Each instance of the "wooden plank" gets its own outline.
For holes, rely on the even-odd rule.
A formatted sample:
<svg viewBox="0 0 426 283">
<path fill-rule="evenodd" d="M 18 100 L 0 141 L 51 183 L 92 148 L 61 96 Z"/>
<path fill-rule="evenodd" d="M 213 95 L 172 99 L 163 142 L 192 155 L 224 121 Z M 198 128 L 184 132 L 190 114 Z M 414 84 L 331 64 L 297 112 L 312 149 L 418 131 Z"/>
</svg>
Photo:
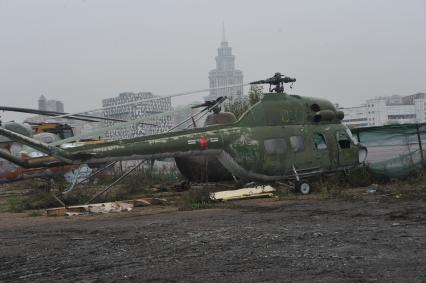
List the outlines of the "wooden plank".
<svg viewBox="0 0 426 283">
<path fill-rule="evenodd" d="M 275 189 L 268 185 L 269 186 L 261 186 L 246 188 L 235 190 L 222 191 L 218 192 L 210 193 L 210 198 L 213 200 L 220 200 L 224 201 L 229 200 L 249 198 L 262 197 L 270 197 L 274 195 Z"/>
</svg>

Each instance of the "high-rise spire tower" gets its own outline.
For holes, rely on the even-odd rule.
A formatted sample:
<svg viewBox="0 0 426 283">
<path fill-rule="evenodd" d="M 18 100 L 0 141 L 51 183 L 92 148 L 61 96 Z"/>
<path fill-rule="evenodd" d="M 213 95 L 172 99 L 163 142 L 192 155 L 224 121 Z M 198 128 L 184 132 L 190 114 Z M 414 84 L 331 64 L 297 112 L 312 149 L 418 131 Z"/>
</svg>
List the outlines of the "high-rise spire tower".
<svg viewBox="0 0 426 283">
<path fill-rule="evenodd" d="M 215 88 L 230 85 L 242 84 L 238 86 L 220 89 L 216 89 L 210 90 L 210 94 L 204 99 L 208 100 L 212 100 L 217 98 L 221 96 L 226 96 L 229 98 L 237 98 L 241 97 L 243 93 L 243 89 L 242 85 L 243 81 L 243 71 L 235 69 L 235 57 L 232 53 L 232 48 L 228 46 L 228 42 L 226 38 L 225 29 L 224 23 L 222 26 L 222 38 L 218 49 L 218 54 L 215 58 L 216 62 L 216 69 L 210 71 L 209 76 L 210 88 Z"/>
</svg>

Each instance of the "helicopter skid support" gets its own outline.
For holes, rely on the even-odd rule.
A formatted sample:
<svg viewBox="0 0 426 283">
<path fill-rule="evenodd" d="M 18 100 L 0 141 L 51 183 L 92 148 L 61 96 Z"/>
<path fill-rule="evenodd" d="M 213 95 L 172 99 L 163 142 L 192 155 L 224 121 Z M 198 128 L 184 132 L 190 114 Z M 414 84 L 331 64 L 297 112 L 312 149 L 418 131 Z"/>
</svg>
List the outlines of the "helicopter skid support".
<svg viewBox="0 0 426 283">
<path fill-rule="evenodd" d="M 300 180 L 299 176 L 295 167 L 293 163 L 292 168 L 296 178 L 297 182 L 301 181 Z"/>
<path fill-rule="evenodd" d="M 129 170 L 122 175 L 116 180 L 106 187 L 105 189 L 98 193 L 88 201 L 87 200 L 86 204 L 89 204 L 103 194 L 109 190 L 115 185 L 134 171 L 142 165 L 145 160 L 143 160 L 139 162 L 139 163 Z"/>
</svg>

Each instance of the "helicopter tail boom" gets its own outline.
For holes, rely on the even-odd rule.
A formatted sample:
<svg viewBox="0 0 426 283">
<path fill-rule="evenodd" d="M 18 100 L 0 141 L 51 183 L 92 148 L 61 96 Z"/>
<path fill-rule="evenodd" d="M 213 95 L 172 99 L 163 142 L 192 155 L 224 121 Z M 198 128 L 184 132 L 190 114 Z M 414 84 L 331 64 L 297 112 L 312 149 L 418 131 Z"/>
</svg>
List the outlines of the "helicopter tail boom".
<svg viewBox="0 0 426 283">
<path fill-rule="evenodd" d="M 23 159 L 13 155 L 7 151 L 5 150 L 1 150 L 0 148 L 0 158 L 2 158 L 21 167 L 28 169 L 30 168 L 49 167 L 55 167 L 57 166 L 64 165 L 64 162 L 59 161 L 57 158 L 49 156 L 30 158 Z"/>
<path fill-rule="evenodd" d="M 9 161 L 26 168 L 41 166 L 51 163 L 58 165 L 65 164 L 75 164 L 83 162 L 94 163 L 100 163 L 109 161 L 124 160 L 153 159 L 158 159 L 170 157 L 181 157 L 195 155 L 217 155 L 222 151 L 223 141 L 221 137 L 213 132 L 199 131 L 177 135 L 167 134 L 162 134 L 151 137 L 143 137 L 129 140 L 113 141 L 105 144 L 84 146 L 67 149 L 62 149 L 36 140 L 2 128 L 0 128 L 0 135 L 3 135 L 18 143 L 24 144 L 50 156 L 26 159 L 24 160 L 11 155 L 4 151 L 0 153 L 0 156 Z"/>
<path fill-rule="evenodd" d="M 54 157 L 63 162 L 68 164 L 72 164 L 73 162 L 67 152 L 61 149 L 28 137 L 1 127 L 0 128 L 0 134 L 11 139 L 16 142 L 29 146 L 44 153 Z"/>
</svg>

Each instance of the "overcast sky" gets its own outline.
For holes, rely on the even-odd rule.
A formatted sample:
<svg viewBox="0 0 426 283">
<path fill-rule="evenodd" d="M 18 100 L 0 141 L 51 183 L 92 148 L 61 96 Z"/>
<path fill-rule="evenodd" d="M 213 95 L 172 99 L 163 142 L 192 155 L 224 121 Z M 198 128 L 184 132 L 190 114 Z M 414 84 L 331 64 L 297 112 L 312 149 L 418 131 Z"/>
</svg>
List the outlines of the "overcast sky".
<svg viewBox="0 0 426 283">
<path fill-rule="evenodd" d="M 215 58 L 221 37 L 222 22 L 225 23 L 227 38 L 236 56 L 236 67 L 244 72 L 244 82 L 266 78 L 278 71 L 298 79 L 292 91 L 300 95 L 323 97 L 343 106 L 355 106 L 372 97 L 396 94 L 406 95 L 426 91 L 426 1 L 354 0 L 307 1 L 187 0 L 174 1 L 88 0 L 84 1 L 46 0 L 0 0 L 0 105 L 37 108 L 37 99 L 42 93 L 48 98 L 63 100 L 66 111 L 72 112 L 99 107 L 103 98 L 112 97 L 126 91 L 150 91 L 160 96 L 208 87 L 208 71 L 215 67 Z M 201 100 L 205 93 L 195 97 L 181 98 L 178 103 Z M 18 119 L 22 117 L 15 114 L 1 113 L 3 120 Z"/>
</svg>

